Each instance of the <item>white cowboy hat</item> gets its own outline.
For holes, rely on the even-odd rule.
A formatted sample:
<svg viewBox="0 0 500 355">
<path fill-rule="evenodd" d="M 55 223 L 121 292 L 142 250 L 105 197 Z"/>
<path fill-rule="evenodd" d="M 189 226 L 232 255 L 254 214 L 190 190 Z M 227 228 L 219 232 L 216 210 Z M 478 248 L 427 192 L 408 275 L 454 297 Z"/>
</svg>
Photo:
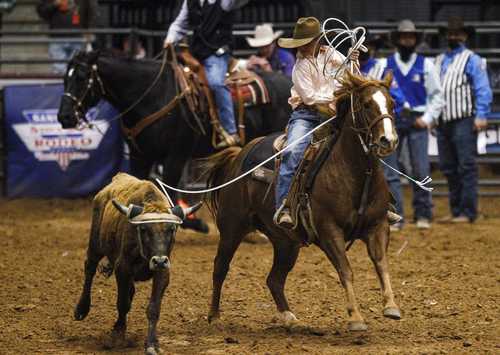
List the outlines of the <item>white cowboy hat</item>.
<svg viewBox="0 0 500 355">
<path fill-rule="evenodd" d="M 274 32 L 271 24 L 264 24 L 260 25 L 257 25 L 254 32 L 256 37 L 246 37 L 248 44 L 252 47 L 261 47 L 269 45 L 282 35 L 284 33 L 281 30 Z"/>
</svg>

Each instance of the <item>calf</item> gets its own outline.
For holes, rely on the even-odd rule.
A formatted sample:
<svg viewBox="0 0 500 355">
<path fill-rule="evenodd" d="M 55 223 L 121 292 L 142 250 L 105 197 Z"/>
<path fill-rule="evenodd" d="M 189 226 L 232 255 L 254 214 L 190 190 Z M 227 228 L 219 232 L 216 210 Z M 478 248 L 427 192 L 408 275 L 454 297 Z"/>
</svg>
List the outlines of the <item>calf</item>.
<svg viewBox="0 0 500 355">
<path fill-rule="evenodd" d="M 156 327 L 160 312 L 162 297 L 169 282 L 170 256 L 174 243 L 177 226 L 182 223 L 185 217 L 199 208 L 201 203 L 189 208 L 183 208 L 171 205 L 168 198 L 151 182 L 137 179 L 121 172 L 113 178 L 112 182 L 100 191 L 93 200 L 93 214 L 85 267 L 85 279 L 81 296 L 74 313 L 75 320 L 83 320 L 89 312 L 91 303 L 91 286 L 98 264 L 103 257 L 107 257 L 109 263 L 104 269 L 108 275 L 115 273 L 118 293 L 117 300 L 118 318 L 113 327 L 112 341 L 124 340 L 126 328 L 126 317 L 130 309 L 135 290 L 134 282 L 153 279 L 152 292 L 147 310 L 148 326 L 148 334 L 145 343 L 146 354 L 156 354 L 159 348 L 156 332 Z"/>
</svg>

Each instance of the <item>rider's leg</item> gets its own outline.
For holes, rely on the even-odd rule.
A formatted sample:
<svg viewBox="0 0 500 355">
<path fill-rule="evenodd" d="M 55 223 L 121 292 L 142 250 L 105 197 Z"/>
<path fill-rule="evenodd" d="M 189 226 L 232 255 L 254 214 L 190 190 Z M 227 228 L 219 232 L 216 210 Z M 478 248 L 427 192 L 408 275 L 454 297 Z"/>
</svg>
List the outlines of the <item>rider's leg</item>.
<svg viewBox="0 0 500 355">
<path fill-rule="evenodd" d="M 307 136 L 300 141 L 295 145 L 283 153 L 276 188 L 276 207 L 277 213 L 275 221 L 279 222 L 279 212 L 283 212 L 287 213 L 287 210 L 283 211 L 282 205 L 286 196 L 289 191 L 290 185 L 297 168 L 301 161 L 304 153 L 311 140 L 311 136 Z M 292 112 L 288 126 L 287 137 L 287 144 L 289 144 L 307 133 L 319 124 L 320 118 L 315 112 L 304 109 L 300 109 Z"/>
<path fill-rule="evenodd" d="M 226 132 L 234 137 L 237 137 L 237 130 L 234 115 L 233 101 L 232 100 L 231 94 L 228 88 L 224 83 L 228 67 L 229 58 L 229 54 L 225 54 L 221 56 L 213 55 L 205 59 L 203 62 L 205 69 L 208 84 L 214 95 L 220 121 Z"/>
</svg>

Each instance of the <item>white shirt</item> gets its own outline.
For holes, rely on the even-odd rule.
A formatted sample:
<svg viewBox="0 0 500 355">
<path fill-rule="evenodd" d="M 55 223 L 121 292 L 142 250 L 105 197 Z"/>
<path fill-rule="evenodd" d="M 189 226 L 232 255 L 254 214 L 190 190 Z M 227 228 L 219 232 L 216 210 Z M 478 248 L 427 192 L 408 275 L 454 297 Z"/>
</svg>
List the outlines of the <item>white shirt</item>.
<svg viewBox="0 0 500 355">
<path fill-rule="evenodd" d="M 322 46 L 316 59 L 311 57 L 304 57 L 297 53 L 297 59 L 293 69 L 292 76 L 293 87 L 291 89 L 291 96 L 288 101 L 291 106 L 294 109 L 302 103 L 306 105 L 321 104 L 329 104 L 334 110 L 334 92 L 340 86 L 337 80 L 333 79 L 333 74 L 341 65 L 345 61 L 345 56 L 333 49 L 326 46 Z M 341 77 L 341 72 L 337 77 Z"/>
<path fill-rule="evenodd" d="M 426 105 L 417 106 L 411 108 L 412 110 L 423 113 L 422 119 L 425 123 L 430 124 L 434 121 L 437 121 L 445 105 L 439 74 L 431 58 L 426 57 L 424 60 L 424 86 L 427 94 Z M 400 55 L 397 51 L 394 57 L 396 63 L 402 74 L 406 76 L 414 64 L 417 58 L 417 54 L 413 52 L 407 62 L 402 61 Z M 384 69 L 387 67 L 387 58 L 380 58 L 377 64 L 381 65 Z"/>
<path fill-rule="evenodd" d="M 177 17 L 172 23 L 169 28 L 166 39 L 170 43 L 175 43 L 182 39 L 185 35 L 186 36 L 189 30 L 188 15 L 188 11 L 187 0 L 184 0 L 180 11 Z M 221 8 L 225 11 L 231 11 L 235 4 L 235 0 L 221 0 Z M 208 1 L 209 4 L 213 4 L 216 0 L 199 0 L 202 7 L 204 2 Z"/>
</svg>

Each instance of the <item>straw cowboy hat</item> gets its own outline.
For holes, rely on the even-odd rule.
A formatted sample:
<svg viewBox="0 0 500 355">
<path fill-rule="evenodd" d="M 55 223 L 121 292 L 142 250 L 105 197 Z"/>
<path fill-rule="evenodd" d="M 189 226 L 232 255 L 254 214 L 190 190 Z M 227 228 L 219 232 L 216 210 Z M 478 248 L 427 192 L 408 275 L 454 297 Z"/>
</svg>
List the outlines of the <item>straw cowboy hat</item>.
<svg viewBox="0 0 500 355">
<path fill-rule="evenodd" d="M 461 31 L 465 32 L 468 36 L 472 36 L 475 32 L 475 31 L 474 27 L 470 26 L 465 26 L 462 18 L 458 16 L 451 16 L 453 17 L 449 17 L 447 27 L 441 26 L 439 28 L 439 33 L 444 36 L 446 35 L 448 31 Z"/>
<path fill-rule="evenodd" d="M 285 48 L 295 48 L 300 47 L 307 44 L 311 42 L 322 34 L 321 27 L 320 23 L 318 19 L 314 17 L 303 17 L 298 19 L 295 25 L 292 38 L 280 38 L 278 41 L 278 46 Z"/>
<path fill-rule="evenodd" d="M 403 19 L 405 20 L 400 21 L 398 25 L 397 29 L 391 32 L 391 38 L 392 42 L 396 44 L 398 42 L 399 36 L 400 34 L 405 33 L 410 33 L 415 34 L 418 43 L 421 41 L 422 37 L 422 31 L 416 29 L 415 25 L 412 21 L 408 19 Z"/>
<path fill-rule="evenodd" d="M 254 48 L 259 47 L 263 47 L 269 45 L 274 42 L 277 38 L 281 37 L 284 31 L 279 30 L 274 32 L 271 24 L 263 24 L 261 25 L 257 25 L 254 32 L 256 37 L 245 37 L 249 45 Z"/>
</svg>

